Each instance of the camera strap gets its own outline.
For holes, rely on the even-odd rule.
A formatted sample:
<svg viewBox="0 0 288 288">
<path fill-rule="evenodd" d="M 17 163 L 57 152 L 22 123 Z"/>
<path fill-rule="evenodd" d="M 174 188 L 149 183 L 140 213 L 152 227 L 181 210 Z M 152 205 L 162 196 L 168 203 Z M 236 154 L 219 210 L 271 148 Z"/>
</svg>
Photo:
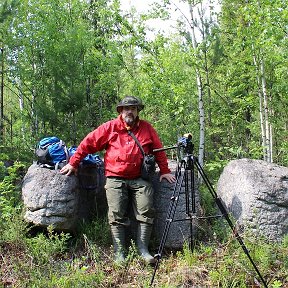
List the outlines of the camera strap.
<svg viewBox="0 0 288 288">
<path fill-rule="evenodd" d="M 134 134 L 134 133 L 129 130 L 127 131 L 130 136 L 134 139 L 136 143 L 139 147 L 143 155 L 144 157 L 145 155 L 145 154 L 144 150 L 142 146 Z"/>
</svg>

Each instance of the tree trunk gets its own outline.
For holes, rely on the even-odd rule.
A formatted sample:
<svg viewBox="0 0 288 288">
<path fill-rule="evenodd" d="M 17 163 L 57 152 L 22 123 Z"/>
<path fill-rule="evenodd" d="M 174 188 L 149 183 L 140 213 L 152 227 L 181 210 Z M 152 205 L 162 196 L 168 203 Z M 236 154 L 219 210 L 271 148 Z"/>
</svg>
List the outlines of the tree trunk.
<svg viewBox="0 0 288 288">
<path fill-rule="evenodd" d="M 263 104 L 264 115 L 265 123 L 266 146 L 267 156 L 267 160 L 270 164 L 271 163 L 273 162 L 272 151 L 272 147 L 271 145 L 272 141 L 272 137 L 271 130 L 272 132 L 272 127 L 269 121 L 269 112 L 268 105 L 267 92 L 266 83 L 265 68 L 263 59 L 262 57 L 260 63 L 261 79 L 261 83 L 263 99 L 262 105 Z"/>
<path fill-rule="evenodd" d="M 195 70 L 196 74 L 196 79 L 198 94 L 198 98 L 199 120 L 200 129 L 199 134 L 199 147 L 198 156 L 200 165 L 203 167 L 204 159 L 204 155 L 205 133 L 205 117 L 204 108 L 203 93 L 201 75 L 199 69 L 196 64 Z M 190 24 L 191 30 L 192 46 L 195 51 L 197 59 L 199 59 L 199 57 L 197 54 L 197 46 L 198 46 L 195 34 L 194 16 L 193 11 L 193 4 L 189 3 L 189 7 L 191 19 L 191 26 Z"/>
<path fill-rule="evenodd" d="M 259 107 L 259 113 L 260 121 L 261 133 L 263 152 L 263 160 L 271 163 L 273 162 L 272 151 L 272 127 L 269 121 L 269 113 L 267 95 L 266 81 L 265 72 L 264 62 L 262 58 L 258 61 L 256 56 L 254 47 L 252 47 L 254 53 L 253 57 L 254 63 L 256 70 L 256 75 L 258 87 Z"/>
<path fill-rule="evenodd" d="M 4 141 L 4 50 L 5 49 L 1 48 L 1 90 L 0 107 L 0 139 L 3 144 Z"/>
</svg>

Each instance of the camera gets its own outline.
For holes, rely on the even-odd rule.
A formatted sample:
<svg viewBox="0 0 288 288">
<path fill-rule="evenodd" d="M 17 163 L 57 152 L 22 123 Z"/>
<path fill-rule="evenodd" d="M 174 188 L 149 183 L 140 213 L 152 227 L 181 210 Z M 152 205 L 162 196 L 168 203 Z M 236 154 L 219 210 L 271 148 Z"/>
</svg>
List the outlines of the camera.
<svg viewBox="0 0 288 288">
<path fill-rule="evenodd" d="M 182 136 L 182 137 L 178 139 L 178 148 L 181 148 L 185 154 L 192 154 L 194 149 L 194 145 L 192 141 L 192 135 L 191 133 L 187 133 Z"/>
</svg>

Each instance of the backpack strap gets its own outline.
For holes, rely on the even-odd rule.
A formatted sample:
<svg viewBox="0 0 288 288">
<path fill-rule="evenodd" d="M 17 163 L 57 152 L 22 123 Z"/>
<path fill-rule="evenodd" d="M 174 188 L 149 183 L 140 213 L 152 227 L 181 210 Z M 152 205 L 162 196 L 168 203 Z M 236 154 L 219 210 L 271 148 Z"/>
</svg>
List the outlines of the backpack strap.
<svg viewBox="0 0 288 288">
<path fill-rule="evenodd" d="M 59 161 L 56 163 L 55 164 L 54 168 L 55 170 L 59 170 L 65 165 L 68 163 L 69 163 L 69 157 L 70 159 L 68 149 L 64 141 L 62 140 L 61 140 L 57 143 L 61 148 L 63 145 L 63 149 L 66 157 L 66 160 Z"/>
<path fill-rule="evenodd" d="M 143 155 L 144 157 L 145 155 L 145 154 L 144 150 L 142 146 L 134 134 L 134 133 L 129 130 L 128 129 L 128 134 L 134 139 L 136 143 L 139 147 Z"/>
</svg>

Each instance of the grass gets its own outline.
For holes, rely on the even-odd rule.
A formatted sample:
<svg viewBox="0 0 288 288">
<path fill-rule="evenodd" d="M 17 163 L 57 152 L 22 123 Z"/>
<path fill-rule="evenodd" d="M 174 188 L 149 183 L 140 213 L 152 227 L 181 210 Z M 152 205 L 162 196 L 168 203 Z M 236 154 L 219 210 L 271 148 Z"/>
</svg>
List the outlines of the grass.
<svg viewBox="0 0 288 288">
<path fill-rule="evenodd" d="M 44 231 L 34 232 L 23 219 L 19 197 L 19 180 L 17 174 L 12 171 L 0 184 L 0 287 L 34 287 L 63 288 L 77 287 L 81 288 L 90 287 L 104 288 L 109 287 L 149 287 L 154 272 L 154 268 L 144 263 L 137 255 L 135 245 L 131 245 L 126 265 L 118 266 L 113 262 L 112 243 L 108 224 L 106 219 L 96 219 L 91 223 L 84 223 L 76 236 L 66 233 L 56 233 L 50 226 Z M 173 251 L 165 250 L 153 282 L 153 287 L 174 288 L 183 287 L 230 287 L 262 287 L 254 268 L 249 261 L 239 244 L 234 238 L 221 219 L 202 227 L 201 240 L 206 230 L 210 236 L 205 238 L 205 242 L 198 240 L 194 250 L 192 252 L 186 244 L 181 251 Z M 288 287 L 288 235 L 283 239 L 282 243 L 272 243 L 248 233 L 242 237 L 251 255 L 269 288 Z M 157 244 L 150 251 L 157 252 Z"/>
<path fill-rule="evenodd" d="M 0 246 L 1 257 L 0 262 L 0 272 L 1 278 L 0 287 L 80 287 L 149 287 L 154 272 L 154 268 L 146 264 L 137 256 L 133 244 L 130 249 L 127 264 L 118 267 L 113 261 L 111 241 L 108 235 L 106 241 L 102 238 L 109 230 L 107 222 L 102 220 L 95 221 L 86 226 L 80 234 L 73 237 L 69 234 L 53 232 L 50 228 L 44 232 L 40 232 L 32 236 L 23 229 L 20 215 L 18 215 L 19 231 L 15 234 L 15 226 L 5 227 L 19 237 L 10 239 L 1 239 Z M 262 287 L 256 273 L 245 254 L 234 239 L 230 238 L 224 243 L 198 243 L 193 252 L 185 245 L 181 251 L 163 255 L 153 281 L 153 287 Z M 245 238 L 252 255 L 269 287 L 287 287 L 288 283 L 287 274 L 288 263 L 287 258 L 287 238 L 280 244 L 266 242 L 262 239 L 258 241 L 253 238 Z M 88 236 L 93 230 L 100 231 L 100 227 L 105 231 L 99 239 Z"/>
</svg>

